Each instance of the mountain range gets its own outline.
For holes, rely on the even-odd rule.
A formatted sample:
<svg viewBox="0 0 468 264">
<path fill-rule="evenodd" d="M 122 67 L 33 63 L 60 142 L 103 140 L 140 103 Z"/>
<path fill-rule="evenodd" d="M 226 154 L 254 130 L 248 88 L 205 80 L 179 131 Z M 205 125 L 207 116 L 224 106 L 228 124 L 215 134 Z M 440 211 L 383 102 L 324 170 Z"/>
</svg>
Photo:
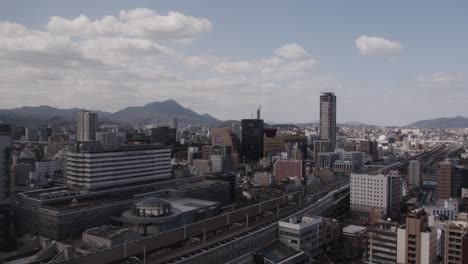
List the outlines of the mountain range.
<svg viewBox="0 0 468 264">
<path fill-rule="evenodd" d="M 440 118 L 425 120 L 421 120 L 410 124 L 404 127 L 409 128 L 468 128 L 468 118 L 466 118 L 461 116 L 457 116 L 455 117 L 444 118 Z"/>
<path fill-rule="evenodd" d="M 207 114 L 199 114 L 188 108 L 182 106 L 173 100 L 165 100 L 167 101 L 149 103 L 143 106 L 128 107 L 113 113 L 101 111 L 97 111 L 99 120 L 102 121 L 124 123 L 135 125 L 157 124 L 166 123 L 171 118 L 177 118 L 179 123 L 202 124 L 213 124 L 221 121 Z M 61 123 L 72 122 L 75 118 L 76 113 L 80 110 L 79 108 L 61 109 L 43 105 L 34 107 L 27 106 L 18 108 L 0 110 L 0 122 L 16 124 L 32 124 L 55 123 Z"/>
</svg>

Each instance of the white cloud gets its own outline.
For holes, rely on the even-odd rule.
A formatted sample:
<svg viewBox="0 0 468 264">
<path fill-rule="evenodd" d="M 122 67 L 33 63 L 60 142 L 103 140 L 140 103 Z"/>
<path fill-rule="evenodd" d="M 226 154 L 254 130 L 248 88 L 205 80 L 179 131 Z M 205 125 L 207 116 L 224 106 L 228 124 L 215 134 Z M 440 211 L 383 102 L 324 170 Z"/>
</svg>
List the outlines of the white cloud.
<svg viewBox="0 0 468 264">
<path fill-rule="evenodd" d="M 174 12 L 164 16 L 146 8 L 119 12 L 119 16 L 108 16 L 93 21 L 84 15 L 71 19 L 53 16 L 45 28 L 34 29 L 15 23 L 0 21 L 0 101 L 2 108 L 46 104 L 62 108 L 79 107 L 114 111 L 130 105 L 140 105 L 157 100 L 174 99 L 198 112 L 207 112 L 223 119 L 238 119 L 249 115 L 251 108 L 255 109 L 258 104 L 270 105 L 269 114 L 277 120 L 287 120 L 289 113 L 297 113 L 297 104 L 308 105 L 321 92 L 335 86 L 333 79 L 312 77 L 317 61 L 299 44 L 288 44 L 273 50 L 270 55 L 263 58 L 239 59 L 213 54 L 187 54 L 186 45 L 178 45 L 173 42 L 192 40 L 211 30 L 211 23 L 205 18 L 197 18 Z M 273 107 L 280 103 L 285 105 L 281 108 Z M 305 116 L 296 116 L 299 121 Z"/>
<path fill-rule="evenodd" d="M 118 16 L 108 16 L 92 21 L 86 15 L 81 15 L 73 19 L 69 19 L 56 16 L 51 16 L 47 26 L 48 30 L 52 32 L 66 35 L 86 37 L 99 36 L 118 36 L 144 38 L 148 38 L 156 40 L 192 40 L 202 34 L 210 32 L 212 28 L 211 22 L 205 18 L 198 18 L 171 11 L 166 15 L 161 15 L 152 10 L 144 8 L 138 8 L 126 11 L 122 10 Z"/>
<path fill-rule="evenodd" d="M 440 72 L 429 75 L 420 75 L 416 77 L 416 81 L 420 83 L 434 84 L 441 85 L 448 85 L 456 83 L 460 83 L 466 81 L 467 77 L 464 73 L 460 72 L 452 73 L 443 72 Z"/>
<path fill-rule="evenodd" d="M 219 63 L 212 68 L 215 72 L 224 74 L 245 73 L 254 74 L 278 80 L 283 79 L 288 79 L 303 75 L 312 69 L 318 62 L 310 56 L 306 50 L 297 44 L 288 44 L 274 50 L 274 54 L 270 57 L 256 60 L 244 60 L 240 61 L 230 60 L 226 60 Z"/>
<path fill-rule="evenodd" d="M 308 52 L 301 46 L 295 43 L 291 44 L 287 44 L 281 47 L 276 49 L 275 52 L 276 55 L 284 58 L 287 59 L 293 60 L 304 59 L 308 58 L 309 56 Z"/>
<path fill-rule="evenodd" d="M 359 37 L 355 40 L 355 44 L 358 50 L 361 55 L 379 55 L 392 54 L 399 53 L 403 51 L 403 46 L 398 42 L 379 37 L 371 37 L 363 35 Z"/>
</svg>

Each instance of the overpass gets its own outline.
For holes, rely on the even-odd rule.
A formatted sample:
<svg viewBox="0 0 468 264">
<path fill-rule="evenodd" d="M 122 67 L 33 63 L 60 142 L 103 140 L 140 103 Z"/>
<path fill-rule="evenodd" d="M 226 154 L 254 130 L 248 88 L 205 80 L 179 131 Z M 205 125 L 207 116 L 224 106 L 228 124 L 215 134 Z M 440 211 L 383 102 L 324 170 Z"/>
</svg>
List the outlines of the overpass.
<svg viewBox="0 0 468 264">
<path fill-rule="evenodd" d="M 287 193 L 281 196 L 243 208 L 221 214 L 217 216 L 144 238 L 124 245 L 119 245 L 109 249 L 105 249 L 85 255 L 69 258 L 58 263 L 71 263 L 75 264 L 88 263 L 126 263 L 129 257 L 135 256 L 141 259 L 146 258 L 146 263 L 160 263 L 165 261 L 169 263 L 174 259 L 179 258 L 181 254 L 194 254 L 193 252 L 201 250 L 199 247 L 213 246 L 214 244 L 226 245 L 228 240 L 233 241 L 234 237 L 250 239 L 250 234 L 259 234 L 270 241 L 275 234 L 270 232 L 275 229 L 279 220 L 284 219 L 310 211 L 317 214 L 328 209 L 349 195 L 349 184 L 345 182 L 337 182 L 330 185 L 322 186 L 307 186 L 298 191 L 291 193 Z M 261 241 L 254 238 L 252 241 Z M 224 262 L 211 262 L 215 264 Z"/>
<path fill-rule="evenodd" d="M 376 174 L 380 174 L 386 172 L 387 172 L 393 169 L 397 169 L 408 165 L 410 160 L 422 160 L 430 158 L 430 157 L 435 155 L 439 155 L 443 153 L 445 149 L 445 145 L 441 145 L 422 153 L 405 159 L 394 163 L 378 170 L 377 170 Z"/>
</svg>

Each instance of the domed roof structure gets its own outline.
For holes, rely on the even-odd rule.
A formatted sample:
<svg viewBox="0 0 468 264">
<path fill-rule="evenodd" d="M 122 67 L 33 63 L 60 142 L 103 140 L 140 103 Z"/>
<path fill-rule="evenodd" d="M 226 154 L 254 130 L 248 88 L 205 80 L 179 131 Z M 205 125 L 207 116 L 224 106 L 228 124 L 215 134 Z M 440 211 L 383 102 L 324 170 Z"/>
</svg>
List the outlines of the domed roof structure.
<svg viewBox="0 0 468 264">
<path fill-rule="evenodd" d="M 379 143 L 387 143 L 388 141 L 388 137 L 385 135 L 381 135 L 378 140 Z"/>
<path fill-rule="evenodd" d="M 148 197 L 150 198 L 146 198 L 139 202 L 134 206 L 134 214 L 141 217 L 155 217 L 168 215 L 172 213 L 172 206 L 168 201 L 155 197 Z"/>
<path fill-rule="evenodd" d="M 136 207 L 139 208 L 146 207 L 144 208 L 155 207 L 164 207 L 166 206 L 171 207 L 171 205 L 168 201 L 155 197 L 148 197 L 150 198 L 146 198 L 136 204 Z"/>
</svg>

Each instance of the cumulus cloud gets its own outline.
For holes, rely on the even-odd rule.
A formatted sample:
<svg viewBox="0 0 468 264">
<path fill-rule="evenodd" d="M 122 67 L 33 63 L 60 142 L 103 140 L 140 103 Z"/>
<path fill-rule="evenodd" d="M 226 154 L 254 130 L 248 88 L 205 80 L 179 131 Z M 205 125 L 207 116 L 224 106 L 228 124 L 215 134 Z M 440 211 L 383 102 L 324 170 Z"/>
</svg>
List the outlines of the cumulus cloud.
<svg viewBox="0 0 468 264">
<path fill-rule="evenodd" d="M 278 56 L 288 59 L 294 60 L 301 59 L 305 59 L 309 57 L 309 55 L 307 51 L 301 46 L 295 43 L 291 44 L 287 44 L 275 50 L 275 54 Z"/>
<path fill-rule="evenodd" d="M 451 84 L 464 82 L 467 80 L 467 76 L 464 73 L 460 72 L 451 73 L 443 72 L 440 72 L 429 75 L 420 75 L 416 77 L 416 81 L 420 83 L 430 84 L 443 85 L 449 85 Z"/>
<path fill-rule="evenodd" d="M 380 37 L 371 37 L 363 35 L 355 39 L 355 44 L 358 50 L 361 55 L 382 55 L 399 53 L 403 51 L 403 46 L 398 42 L 390 40 Z"/>
<path fill-rule="evenodd" d="M 224 74 L 243 73 L 255 74 L 262 76 L 267 76 L 273 79 L 284 79 L 293 78 L 306 73 L 312 69 L 317 63 L 317 61 L 309 55 L 309 54 L 304 48 L 297 44 L 287 44 L 274 50 L 272 57 L 254 60 L 244 60 L 240 61 L 230 60 L 220 62 L 212 68 L 213 71 Z"/>
<path fill-rule="evenodd" d="M 81 15 L 73 19 L 69 19 L 56 16 L 51 16 L 46 28 L 51 32 L 74 36 L 90 37 L 95 36 L 117 36 L 147 38 L 153 39 L 192 40 L 202 34 L 210 32 L 212 28 L 211 22 L 205 18 L 198 18 L 171 11 L 166 15 L 161 15 L 152 10 L 144 8 L 139 8 L 126 11 L 122 10 L 118 16 L 108 16 L 92 21 L 86 15 Z"/>
<path fill-rule="evenodd" d="M 317 63 L 307 50 L 298 44 L 288 44 L 272 50 L 270 55 L 263 58 L 240 59 L 212 54 L 187 54 L 187 45 L 177 45 L 173 42 L 195 40 L 212 29 L 210 20 L 173 12 L 163 15 L 148 9 L 122 10 L 117 16 L 108 16 L 93 20 L 84 14 L 72 19 L 54 16 L 44 28 L 32 28 L 16 23 L 0 21 L 0 105 L 4 108 L 46 104 L 62 108 L 78 107 L 114 111 L 130 105 L 141 105 L 157 100 L 174 99 L 198 112 L 207 112 L 223 119 L 240 119 L 259 104 L 272 106 L 269 112 L 276 120 L 289 118 L 286 113 L 296 112 L 296 104 L 308 105 L 322 91 L 331 89 L 335 85 L 333 79 L 313 77 L 313 70 Z M 276 104 L 285 104 L 281 109 L 275 108 Z M 297 116 L 299 121 L 305 118 Z"/>
</svg>

